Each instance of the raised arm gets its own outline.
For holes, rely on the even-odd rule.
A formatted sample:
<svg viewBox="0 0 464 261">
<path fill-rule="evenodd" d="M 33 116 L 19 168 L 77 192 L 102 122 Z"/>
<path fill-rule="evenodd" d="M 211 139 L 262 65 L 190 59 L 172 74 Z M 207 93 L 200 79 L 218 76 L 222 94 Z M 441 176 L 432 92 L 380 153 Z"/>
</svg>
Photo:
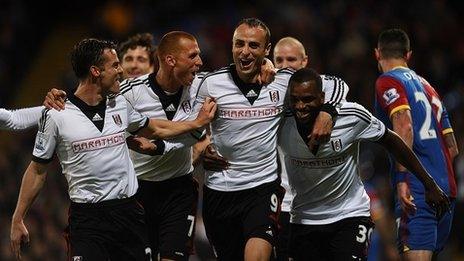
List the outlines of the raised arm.
<svg viewBox="0 0 464 261">
<path fill-rule="evenodd" d="M 12 218 L 10 237 L 11 243 L 11 249 L 18 260 L 21 258 L 20 248 L 22 243 L 29 243 L 29 233 L 24 223 L 24 219 L 28 210 L 35 200 L 45 182 L 47 174 L 46 173 L 46 165 L 32 161 L 25 172 L 22 181 L 19 195 L 15 211 Z"/>
<path fill-rule="evenodd" d="M 149 121 L 148 126 L 140 130 L 137 134 L 146 138 L 163 139 L 171 138 L 190 131 L 201 128 L 212 121 L 215 115 L 216 109 L 217 108 L 216 104 L 212 99 L 208 97 L 205 101 L 202 107 L 195 120 L 189 121 L 183 121 L 175 122 L 167 120 L 151 119 Z"/>
<path fill-rule="evenodd" d="M 41 111 L 42 113 L 43 107 L 35 107 L 13 110 L 0 109 L 0 129 L 13 130 L 11 131 L 23 130 L 37 125 L 38 121 L 41 116 Z"/>
</svg>

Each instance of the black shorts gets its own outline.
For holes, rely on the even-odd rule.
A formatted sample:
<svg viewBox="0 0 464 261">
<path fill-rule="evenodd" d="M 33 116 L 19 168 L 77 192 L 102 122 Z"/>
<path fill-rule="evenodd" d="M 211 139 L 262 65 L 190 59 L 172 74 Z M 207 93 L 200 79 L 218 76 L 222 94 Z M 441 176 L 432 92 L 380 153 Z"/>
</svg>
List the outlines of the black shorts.
<svg viewBox="0 0 464 261">
<path fill-rule="evenodd" d="M 68 243 L 68 250 L 69 260 L 83 260 L 87 261 L 94 260 L 151 260 L 151 251 L 146 233 L 146 227 L 144 219 L 144 211 L 140 204 L 133 198 L 109 200 L 97 203 L 71 203 L 69 211 L 69 225 L 66 231 L 66 236 Z"/>
<path fill-rule="evenodd" d="M 322 225 L 310 225 L 290 224 L 290 255 L 295 261 L 302 260 L 367 260 L 367 252 L 370 235 L 374 226 L 370 217 L 354 217 L 341 220 L 332 224 Z"/>
<path fill-rule="evenodd" d="M 193 254 L 193 240 L 195 225 L 195 217 L 197 209 L 198 197 L 198 184 L 191 174 L 158 182 L 139 180 L 139 189 L 137 193 L 137 198 L 144 208 L 146 213 L 146 221 L 148 228 L 148 234 L 152 250 L 155 257 L 159 252 L 160 258 L 176 260 L 188 260 L 189 255 Z"/>
<path fill-rule="evenodd" d="M 278 218 L 280 211 L 280 207 L 285 190 L 280 185 L 280 179 L 254 188 L 239 191 L 225 192 L 213 190 L 204 186 L 203 209 L 203 217 L 207 236 L 214 249 L 218 260 L 243 260 L 244 256 L 244 249 L 247 241 L 251 238 L 260 238 L 266 240 L 274 246 L 278 230 Z"/>
<path fill-rule="evenodd" d="M 289 255 L 288 250 L 290 235 L 290 214 L 291 213 L 282 211 L 280 214 L 279 219 L 280 230 L 279 231 L 278 238 L 276 246 L 276 250 L 277 260 L 280 261 L 288 261 L 288 259 Z"/>
</svg>

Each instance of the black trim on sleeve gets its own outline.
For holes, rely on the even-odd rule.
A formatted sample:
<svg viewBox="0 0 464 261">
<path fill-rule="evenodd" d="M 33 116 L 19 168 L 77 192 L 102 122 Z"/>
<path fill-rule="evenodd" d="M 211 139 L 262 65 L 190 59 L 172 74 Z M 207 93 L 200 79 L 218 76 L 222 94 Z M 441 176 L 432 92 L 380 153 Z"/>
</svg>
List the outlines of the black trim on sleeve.
<svg viewBox="0 0 464 261">
<path fill-rule="evenodd" d="M 201 131 L 197 130 L 193 130 L 190 134 L 192 137 L 198 141 L 202 139 L 206 136 L 206 132 Z"/>
<path fill-rule="evenodd" d="M 32 158 L 31 160 L 35 162 L 43 164 L 47 164 L 51 162 L 53 159 L 53 157 L 49 159 L 45 159 L 37 157 L 33 155 L 32 154 Z"/>
<path fill-rule="evenodd" d="M 331 104 L 327 103 L 324 103 L 321 107 L 321 109 L 319 110 L 329 113 L 331 116 L 333 121 L 335 121 L 336 116 L 337 118 L 338 113 L 335 106 Z"/>
<path fill-rule="evenodd" d="M 136 130 L 132 132 L 129 132 L 133 135 L 134 135 L 139 131 L 144 128 L 148 126 L 150 119 L 146 117 L 146 120 L 144 124 Z"/>
</svg>

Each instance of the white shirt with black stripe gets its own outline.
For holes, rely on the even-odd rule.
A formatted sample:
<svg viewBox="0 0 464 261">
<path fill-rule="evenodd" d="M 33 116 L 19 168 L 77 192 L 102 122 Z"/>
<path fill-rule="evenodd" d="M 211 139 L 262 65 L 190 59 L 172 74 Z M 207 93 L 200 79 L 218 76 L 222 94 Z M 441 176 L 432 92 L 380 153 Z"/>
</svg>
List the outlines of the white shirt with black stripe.
<svg viewBox="0 0 464 261">
<path fill-rule="evenodd" d="M 252 188 L 276 180 L 278 175 L 276 143 L 277 139 L 277 132 L 284 109 L 284 100 L 289 78 L 293 72 L 285 69 L 278 71 L 273 82 L 268 85 L 261 86 L 257 84 L 247 84 L 239 79 L 234 64 L 206 75 L 200 86 L 194 108 L 194 117 L 207 97 L 214 98 L 218 106 L 216 119 L 210 124 L 211 130 L 211 139 L 215 148 L 220 155 L 227 159 L 231 166 L 224 171 L 205 171 L 205 185 L 212 189 L 220 191 L 237 191 Z"/>
<path fill-rule="evenodd" d="M 301 135 L 299 131 L 294 117 L 286 117 L 284 123 L 287 133 L 281 136 L 279 141 L 289 176 L 290 185 L 294 196 L 291 211 L 291 223 L 310 225 L 330 224 L 349 217 L 370 216 L 369 198 L 358 173 L 358 164 L 359 142 L 363 140 L 377 141 L 385 134 L 386 130 L 384 124 L 363 107 L 355 103 L 346 102 L 341 105 L 338 117 L 332 132 L 329 142 L 321 145 L 314 156 L 310 151 Z"/>
<path fill-rule="evenodd" d="M 148 124 L 148 118 L 136 112 L 123 96 L 118 95 L 110 99 L 106 99 L 96 106 L 89 106 L 75 96 L 71 94 L 65 104 L 65 109 L 61 111 L 45 109 L 39 123 L 39 130 L 37 134 L 33 154 L 33 161 L 44 163 L 50 162 L 55 152 L 59 158 L 63 172 L 68 182 L 68 189 L 70 198 L 73 202 L 84 203 L 94 203 L 114 199 L 128 198 L 134 195 L 138 187 L 134 169 L 129 156 L 129 151 L 125 141 L 125 131 L 135 132 Z"/>
<path fill-rule="evenodd" d="M 21 130 L 29 128 L 33 126 L 36 126 L 41 116 L 41 113 L 44 107 L 38 106 L 39 107 L 34 107 L 15 110 L 7 110 L 0 107 L 0 129 L 11 130 Z"/>
<path fill-rule="evenodd" d="M 346 97 L 348 93 L 349 89 L 348 85 L 341 79 L 337 77 L 328 75 L 321 75 L 322 85 L 322 89 L 325 93 L 326 102 L 330 101 L 331 104 L 339 104 L 346 101 Z M 281 166 L 281 185 L 285 188 L 286 192 L 281 206 L 282 211 L 286 212 L 290 212 L 291 204 L 293 196 L 289 185 L 288 178 L 287 170 L 283 156 L 280 150 L 280 145 L 279 148 L 279 159 Z M 286 129 L 281 128 L 279 132 L 279 136 L 286 135 Z"/>
<path fill-rule="evenodd" d="M 149 118 L 164 119 L 175 121 L 180 121 L 187 120 L 192 109 L 193 103 L 201 80 L 206 73 L 198 73 L 194 79 L 192 86 L 186 86 L 180 89 L 178 93 L 169 95 L 164 92 L 156 81 L 156 74 L 147 74 L 131 80 L 126 80 L 121 83 L 121 93 L 134 108 L 136 110 Z M 152 156 L 141 154 L 131 150 L 130 155 L 133 161 L 138 180 L 161 181 L 189 174 L 193 171 L 191 152 L 191 147 L 198 139 L 194 132 L 182 135 L 171 140 L 175 142 L 187 140 L 188 145 L 178 149 L 172 149 L 164 155 L 156 156 Z M 170 139 L 165 142 L 170 144 Z M 177 98 L 172 98 L 177 94 Z"/>
</svg>

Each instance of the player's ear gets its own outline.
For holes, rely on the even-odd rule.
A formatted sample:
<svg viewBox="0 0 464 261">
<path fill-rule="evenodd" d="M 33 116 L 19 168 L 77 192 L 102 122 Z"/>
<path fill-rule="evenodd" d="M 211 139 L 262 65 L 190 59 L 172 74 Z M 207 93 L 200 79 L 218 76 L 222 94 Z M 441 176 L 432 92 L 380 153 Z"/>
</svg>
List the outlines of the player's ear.
<svg viewBox="0 0 464 261">
<path fill-rule="evenodd" d="M 91 66 L 90 68 L 90 72 L 92 76 L 97 77 L 99 77 L 101 73 L 100 69 L 96 66 Z"/>
<path fill-rule="evenodd" d="M 412 54 L 412 50 L 408 51 L 406 54 L 406 58 L 405 56 L 406 61 L 410 61 L 409 60 Z"/>
<path fill-rule="evenodd" d="M 176 61 L 176 60 L 174 56 L 169 54 L 170 55 L 166 55 L 165 58 L 166 65 L 167 63 L 168 65 L 173 67 L 174 65 L 175 67 Z"/>
<path fill-rule="evenodd" d="M 374 51 L 375 56 L 376 60 L 380 60 L 380 52 L 378 48 L 375 48 Z"/>
<path fill-rule="evenodd" d="M 269 44 L 266 46 L 265 52 L 265 56 L 268 56 L 270 52 L 271 48 L 271 43 L 267 43 Z"/>
<path fill-rule="evenodd" d="M 302 68 L 306 68 L 307 65 L 309 61 L 309 59 L 308 55 L 305 55 L 303 59 L 302 66 Z"/>
</svg>

